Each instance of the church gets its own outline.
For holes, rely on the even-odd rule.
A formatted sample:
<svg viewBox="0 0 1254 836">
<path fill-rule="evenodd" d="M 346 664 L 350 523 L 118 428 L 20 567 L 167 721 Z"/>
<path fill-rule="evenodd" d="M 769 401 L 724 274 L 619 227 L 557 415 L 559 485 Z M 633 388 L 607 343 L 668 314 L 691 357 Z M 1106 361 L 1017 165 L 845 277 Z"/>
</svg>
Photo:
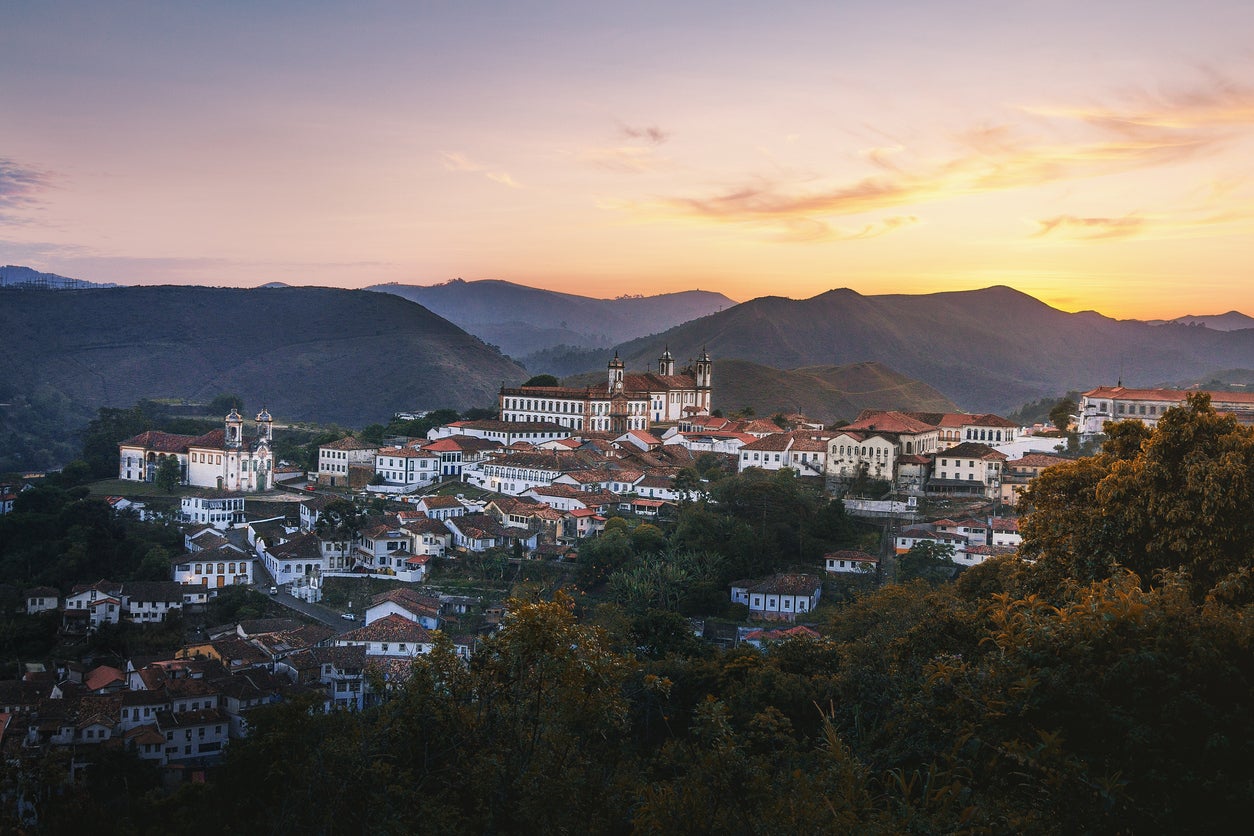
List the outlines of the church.
<svg viewBox="0 0 1254 836">
<path fill-rule="evenodd" d="M 712 393 L 712 361 L 704 347 L 691 369 L 676 373 L 674 360 L 668 347 L 658 360 L 658 372 L 626 373 L 623 362 L 617 354 L 609 361 L 606 384 L 586 387 L 558 387 L 526 386 L 511 388 L 502 387 L 499 394 L 499 415 L 501 420 L 515 422 L 551 421 L 576 431 L 608 432 L 616 435 L 633 430 L 650 430 L 655 424 L 670 424 L 695 415 L 710 414 Z"/>
<path fill-rule="evenodd" d="M 255 418 L 255 435 L 244 435 L 244 418 L 233 408 L 224 420 L 224 427 L 199 436 L 189 436 L 150 430 L 119 443 L 119 479 L 144 482 L 154 482 L 162 457 L 173 455 L 179 460 L 182 484 L 228 491 L 254 492 L 268 490 L 273 484 L 274 459 L 272 449 L 273 418 L 264 408 Z"/>
</svg>

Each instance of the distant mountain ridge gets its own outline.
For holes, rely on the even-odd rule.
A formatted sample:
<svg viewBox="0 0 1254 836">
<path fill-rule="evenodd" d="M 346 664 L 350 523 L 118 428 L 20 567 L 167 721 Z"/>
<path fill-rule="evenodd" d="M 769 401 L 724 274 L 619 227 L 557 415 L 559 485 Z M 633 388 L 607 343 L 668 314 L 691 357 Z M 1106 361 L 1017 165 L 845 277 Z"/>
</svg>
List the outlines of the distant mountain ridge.
<svg viewBox="0 0 1254 836">
<path fill-rule="evenodd" d="M 180 397 L 202 401 L 224 392 L 238 393 L 250 406 L 265 406 L 281 418 L 359 425 L 385 420 L 395 411 L 492 405 L 501 383 L 515 384 L 526 378 L 525 370 L 472 336 L 420 306 L 387 294 L 323 288 L 234 289 L 179 286 L 146 286 L 52 293 L 10 293 L 0 308 L 0 326 L 6 338 L 0 348 L 0 399 L 47 386 L 84 407 L 129 406 L 142 398 Z"/>
<path fill-rule="evenodd" d="M 1152 320 L 1147 323 L 1157 325 L 1166 324 L 1175 324 L 1206 327 L 1216 330 L 1227 331 L 1240 330 L 1254 327 L 1254 318 L 1234 310 L 1223 314 L 1213 315 L 1188 315 L 1169 320 Z"/>
<path fill-rule="evenodd" d="M 116 287 L 116 284 L 102 284 L 61 276 L 56 274 L 37 271 L 30 267 L 10 265 L 0 266 L 0 287 L 27 289 L 47 289 L 56 290 Z"/>
<path fill-rule="evenodd" d="M 366 290 L 394 294 L 418 303 L 524 362 L 527 356 L 562 345 L 582 349 L 603 348 L 663 330 L 737 304 L 720 293 L 695 290 L 649 296 L 626 296 L 613 299 L 601 299 L 535 288 L 499 280 L 468 281 L 457 279 L 431 286 L 387 284 L 369 286 Z"/>
<path fill-rule="evenodd" d="M 1228 332 L 1173 324 L 1154 326 L 1138 321 L 1119 321 L 1093 312 L 1065 313 L 1009 287 L 999 286 L 980 290 L 911 295 L 864 296 L 848 288 L 833 290 L 803 301 L 766 296 L 617 347 L 628 367 L 644 366 L 668 346 L 678 361 L 707 347 L 715 362 L 716 394 L 720 362 L 738 358 L 781 369 L 875 361 L 931 385 L 966 410 L 1006 412 L 1030 400 L 1122 380 L 1125 385 L 1154 385 L 1166 380 L 1203 376 L 1216 369 L 1254 367 L 1254 329 Z"/>
</svg>

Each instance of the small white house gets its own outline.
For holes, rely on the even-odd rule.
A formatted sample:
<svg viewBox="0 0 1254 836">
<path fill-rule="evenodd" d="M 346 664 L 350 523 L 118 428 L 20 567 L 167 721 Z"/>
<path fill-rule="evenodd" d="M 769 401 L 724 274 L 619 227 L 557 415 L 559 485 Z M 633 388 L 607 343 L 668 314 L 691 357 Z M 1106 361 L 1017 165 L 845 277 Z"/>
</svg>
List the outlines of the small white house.
<svg viewBox="0 0 1254 836">
<path fill-rule="evenodd" d="M 819 577 L 806 574 L 778 574 L 768 578 L 734 582 L 731 587 L 731 600 L 735 603 L 745 603 L 749 608 L 751 617 L 764 619 L 793 621 L 798 616 L 813 611 L 821 596 L 822 582 Z"/>
<path fill-rule="evenodd" d="M 873 574 L 878 566 L 878 558 L 865 552 L 854 550 L 843 550 L 830 553 L 824 556 L 825 569 L 828 573 L 839 574 Z"/>
</svg>

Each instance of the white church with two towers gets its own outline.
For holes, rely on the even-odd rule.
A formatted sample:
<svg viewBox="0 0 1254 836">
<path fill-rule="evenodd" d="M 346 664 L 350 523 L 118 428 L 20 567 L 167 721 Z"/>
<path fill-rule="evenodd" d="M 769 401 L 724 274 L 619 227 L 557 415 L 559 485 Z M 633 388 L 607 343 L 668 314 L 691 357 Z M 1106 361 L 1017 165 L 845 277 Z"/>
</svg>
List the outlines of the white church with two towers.
<svg viewBox="0 0 1254 836">
<path fill-rule="evenodd" d="M 253 434 L 245 435 L 243 418 L 236 409 L 225 417 L 223 427 L 200 436 L 189 436 L 150 430 L 119 443 L 119 479 L 153 483 L 163 457 L 173 456 L 179 461 L 182 484 L 233 492 L 255 492 L 267 490 L 273 486 L 274 458 L 272 450 L 273 436 L 273 418 L 264 408 L 256 417 Z"/>
<path fill-rule="evenodd" d="M 704 348 L 691 367 L 676 374 L 674 359 L 668 347 L 659 358 L 657 372 L 627 373 L 617 351 L 608 364 L 606 383 L 587 387 L 564 387 L 526 386 L 501 389 L 499 395 L 499 415 L 501 420 L 513 422 L 552 422 L 577 431 L 605 432 L 619 434 L 633 430 L 650 430 L 654 425 L 674 423 L 694 415 L 710 414 L 712 394 L 712 360 Z"/>
</svg>

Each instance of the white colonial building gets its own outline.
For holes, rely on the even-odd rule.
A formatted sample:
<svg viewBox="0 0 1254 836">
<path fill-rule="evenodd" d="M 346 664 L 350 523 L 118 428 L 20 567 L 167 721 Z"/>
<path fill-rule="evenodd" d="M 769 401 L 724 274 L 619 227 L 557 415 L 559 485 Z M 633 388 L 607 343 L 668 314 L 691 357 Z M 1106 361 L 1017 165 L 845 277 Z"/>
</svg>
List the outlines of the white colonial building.
<svg viewBox="0 0 1254 836">
<path fill-rule="evenodd" d="M 1247 425 L 1254 424 L 1254 392 L 1225 392 L 1201 390 L 1153 389 L 1138 389 L 1120 387 L 1100 387 L 1084 393 L 1079 404 L 1078 431 L 1082 439 L 1088 439 L 1103 432 L 1103 426 L 1108 421 L 1136 420 L 1153 429 L 1165 412 L 1171 408 L 1184 405 L 1190 394 L 1210 394 L 1212 406 L 1219 412 L 1234 415 L 1240 423 Z"/>
<path fill-rule="evenodd" d="M 602 431 L 619 435 L 634 430 L 649 430 L 653 424 L 675 422 L 691 414 L 709 414 L 712 394 L 712 363 L 705 349 L 695 361 L 692 372 L 675 372 L 675 362 L 668 348 L 659 359 L 657 372 L 627 374 L 622 361 L 617 355 L 609 362 L 607 379 L 604 385 L 583 388 L 527 386 L 501 389 L 499 395 L 499 415 L 503 422 L 551 422 L 573 430 Z"/>
<path fill-rule="evenodd" d="M 224 427 L 201 436 L 187 436 L 151 430 L 119 443 L 119 480 L 154 482 L 162 460 L 171 455 L 180 463 L 180 483 L 228 491 L 264 491 L 273 486 L 274 457 L 271 448 L 273 436 L 273 419 L 265 409 L 255 417 L 255 436 L 245 436 L 243 419 L 235 409 L 224 420 Z"/>
<path fill-rule="evenodd" d="M 209 494 L 194 496 L 184 496 L 181 500 L 181 521 L 209 525 L 217 529 L 224 530 L 236 524 L 244 522 L 244 498 L 238 494 L 223 492 L 214 492 Z"/>
<path fill-rule="evenodd" d="M 407 491 L 431 484 L 440 478 L 440 456 L 417 447 L 408 446 L 381 447 L 374 456 L 374 469 L 376 474 L 384 479 L 385 485 L 399 487 Z"/>
</svg>

